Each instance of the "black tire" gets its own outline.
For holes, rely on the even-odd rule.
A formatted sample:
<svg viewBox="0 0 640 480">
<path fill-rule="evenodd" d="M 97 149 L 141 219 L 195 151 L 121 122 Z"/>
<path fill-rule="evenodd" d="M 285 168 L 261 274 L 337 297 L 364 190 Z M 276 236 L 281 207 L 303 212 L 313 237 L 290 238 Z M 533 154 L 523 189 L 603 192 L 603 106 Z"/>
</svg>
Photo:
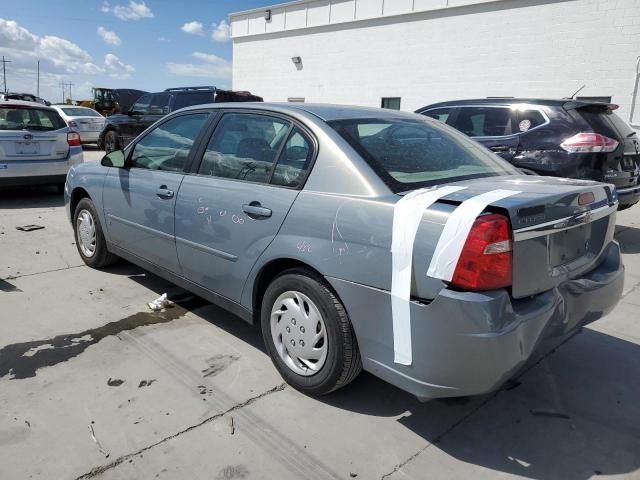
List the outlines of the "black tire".
<svg viewBox="0 0 640 480">
<path fill-rule="evenodd" d="M 635 202 L 637 203 L 619 205 L 617 209 L 618 211 L 622 211 L 632 207 L 633 206 L 639 202 Z"/>
<path fill-rule="evenodd" d="M 112 152 L 121 148 L 120 141 L 118 134 L 115 130 L 110 130 L 105 133 L 104 140 L 104 149 L 107 154 Z"/>
<path fill-rule="evenodd" d="M 107 250 L 106 242 L 97 212 L 93 203 L 90 198 L 85 197 L 79 201 L 74 212 L 73 219 L 73 225 L 76 247 L 82 259 L 87 266 L 94 268 L 101 268 L 112 264 L 119 258 Z M 79 216 L 85 212 L 92 216 L 95 230 L 95 248 L 92 255 L 87 255 L 83 250 L 81 246 L 81 241 L 79 237 Z"/>
<path fill-rule="evenodd" d="M 284 272 L 273 280 L 264 293 L 261 308 L 261 327 L 266 348 L 275 366 L 288 384 L 307 395 L 317 396 L 327 394 L 346 385 L 355 379 L 362 369 L 361 359 L 355 335 L 346 311 L 342 303 L 324 280 L 312 272 L 302 269 L 294 269 Z M 314 303 L 321 315 L 325 325 L 327 346 L 327 355 L 324 365 L 314 374 L 307 376 L 296 373 L 285 363 L 278 353 L 271 332 L 271 312 L 278 297 L 288 291 L 296 291 L 305 295 Z"/>
</svg>

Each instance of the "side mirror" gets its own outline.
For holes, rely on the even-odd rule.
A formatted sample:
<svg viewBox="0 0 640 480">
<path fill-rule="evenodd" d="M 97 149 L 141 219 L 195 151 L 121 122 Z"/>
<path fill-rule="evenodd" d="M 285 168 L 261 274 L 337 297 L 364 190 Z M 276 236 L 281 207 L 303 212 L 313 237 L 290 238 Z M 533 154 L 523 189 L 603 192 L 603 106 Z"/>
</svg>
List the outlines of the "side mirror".
<svg viewBox="0 0 640 480">
<path fill-rule="evenodd" d="M 123 150 L 115 150 L 110 153 L 104 156 L 101 161 L 101 166 L 109 167 L 124 168 L 125 164 L 125 155 Z"/>
</svg>

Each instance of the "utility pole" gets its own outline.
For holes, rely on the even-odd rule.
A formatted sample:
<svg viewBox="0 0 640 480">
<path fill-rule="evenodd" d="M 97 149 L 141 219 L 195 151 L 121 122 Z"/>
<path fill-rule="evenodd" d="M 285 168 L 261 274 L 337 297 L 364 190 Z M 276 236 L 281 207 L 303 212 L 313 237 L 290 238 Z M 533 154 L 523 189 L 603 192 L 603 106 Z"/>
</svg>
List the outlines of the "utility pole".
<svg viewBox="0 0 640 480">
<path fill-rule="evenodd" d="M 37 95 L 39 98 L 39 93 L 40 75 L 40 62 L 38 59 L 37 64 Z"/>
<path fill-rule="evenodd" d="M 65 82 L 63 81 L 61 82 L 62 92 L 62 102 L 60 103 L 64 104 L 65 100 Z"/>
<path fill-rule="evenodd" d="M 6 63 L 11 63 L 10 61 L 6 60 L 4 55 L 2 56 L 3 70 L 3 80 L 4 92 L 7 93 L 8 93 L 7 85 L 6 80 Z"/>
<path fill-rule="evenodd" d="M 73 101 L 72 98 L 72 93 L 71 88 L 74 84 L 71 82 L 68 83 L 69 91 L 69 98 L 72 102 Z"/>
</svg>

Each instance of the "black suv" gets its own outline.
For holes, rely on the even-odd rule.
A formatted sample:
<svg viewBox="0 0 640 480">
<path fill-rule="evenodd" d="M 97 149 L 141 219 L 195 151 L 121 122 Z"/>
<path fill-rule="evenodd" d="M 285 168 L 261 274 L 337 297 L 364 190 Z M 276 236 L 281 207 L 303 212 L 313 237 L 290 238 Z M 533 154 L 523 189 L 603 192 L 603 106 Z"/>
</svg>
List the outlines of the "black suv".
<svg viewBox="0 0 640 480">
<path fill-rule="evenodd" d="M 226 102 L 236 102 L 263 101 L 262 97 L 253 95 L 249 92 L 223 90 L 210 86 L 202 86 L 198 87 L 191 87 L 169 88 L 162 92 L 144 94 L 133 104 L 129 110 L 119 114 L 108 116 L 98 141 L 99 148 L 103 149 L 108 153 L 119 148 L 123 148 L 147 128 L 166 115 L 176 110 L 189 106 L 204 104 Z"/>
<path fill-rule="evenodd" d="M 614 184 L 618 193 L 620 209 L 628 208 L 640 200 L 640 143 L 635 131 L 613 112 L 618 105 L 592 101 L 567 99 L 553 100 L 503 98 L 482 99 L 442 102 L 421 108 L 415 112 L 440 120 L 468 135 L 527 173 L 594 180 Z"/>
</svg>

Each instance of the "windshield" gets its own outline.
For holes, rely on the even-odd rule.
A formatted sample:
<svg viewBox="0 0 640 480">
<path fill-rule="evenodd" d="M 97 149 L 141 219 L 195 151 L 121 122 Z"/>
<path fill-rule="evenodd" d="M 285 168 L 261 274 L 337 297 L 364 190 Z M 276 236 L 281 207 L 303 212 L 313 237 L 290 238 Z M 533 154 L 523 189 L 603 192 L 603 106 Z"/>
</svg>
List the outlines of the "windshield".
<svg viewBox="0 0 640 480">
<path fill-rule="evenodd" d="M 56 111 L 34 108 L 27 108 L 15 106 L 2 106 L 0 109 L 0 130 L 36 130 L 40 131 L 57 130 L 65 127 L 66 125 Z"/>
<path fill-rule="evenodd" d="M 98 117 L 102 116 L 96 111 L 92 109 L 84 107 L 76 107 L 70 108 L 64 107 L 66 108 L 61 108 L 65 115 L 72 116 L 79 116 Z"/>
<path fill-rule="evenodd" d="M 520 174 L 515 168 L 482 146 L 450 128 L 431 120 L 401 118 L 385 119 L 370 118 L 328 122 L 363 157 L 395 193 L 442 183 L 498 175 L 515 175 Z"/>
</svg>

